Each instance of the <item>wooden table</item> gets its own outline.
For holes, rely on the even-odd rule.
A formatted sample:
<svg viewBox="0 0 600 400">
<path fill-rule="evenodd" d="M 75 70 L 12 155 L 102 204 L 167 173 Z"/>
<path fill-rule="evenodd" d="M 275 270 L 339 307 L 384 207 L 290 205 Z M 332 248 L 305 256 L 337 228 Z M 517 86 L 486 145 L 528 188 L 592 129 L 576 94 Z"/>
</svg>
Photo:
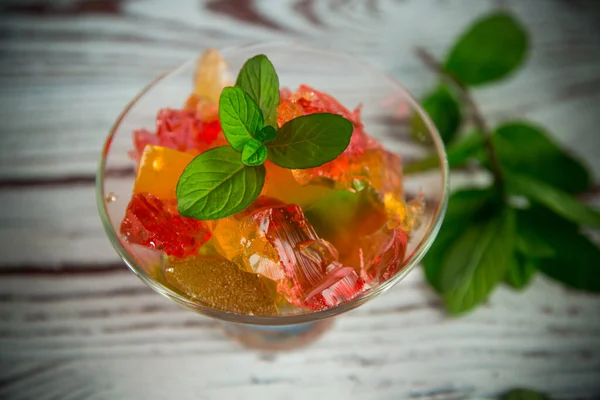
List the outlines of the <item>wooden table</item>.
<svg viewBox="0 0 600 400">
<path fill-rule="evenodd" d="M 94 197 L 94 176 L 98 154 L 108 129 L 122 108 L 150 79 L 207 48 L 278 39 L 299 39 L 348 51 L 366 59 L 396 77 L 418 96 L 434 82 L 411 51 L 418 44 L 441 57 L 457 34 L 476 17 L 502 5 L 513 11 L 531 30 L 533 50 L 526 67 L 506 84 L 482 88 L 475 94 L 490 122 L 523 117 L 549 127 L 556 139 L 588 161 L 598 180 L 600 176 L 600 111 L 600 10 L 595 1 L 524 0 L 500 1 L 385 0 L 185 1 L 66 1 L 18 0 L 2 2 L 0 20 L 0 375 L 0 399 L 304 399 L 308 398 L 415 399 L 452 399 L 492 397 L 509 388 L 523 386 L 544 390 L 559 399 L 600 398 L 600 297 L 570 291 L 540 276 L 524 294 L 500 287 L 480 309 L 461 319 L 448 319 L 419 270 L 382 297 L 338 319 L 333 330 L 315 345 L 297 352 L 270 355 L 246 350 L 224 336 L 215 321 L 190 313 L 152 292 L 126 269 L 106 239 L 97 215 Z"/>
</svg>

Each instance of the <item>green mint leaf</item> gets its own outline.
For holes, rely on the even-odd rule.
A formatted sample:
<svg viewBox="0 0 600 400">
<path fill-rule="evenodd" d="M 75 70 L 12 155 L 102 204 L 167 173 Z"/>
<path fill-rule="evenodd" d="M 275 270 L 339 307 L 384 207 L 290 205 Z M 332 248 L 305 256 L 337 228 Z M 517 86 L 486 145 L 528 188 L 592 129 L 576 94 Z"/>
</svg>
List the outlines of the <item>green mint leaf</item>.
<svg viewBox="0 0 600 400">
<path fill-rule="evenodd" d="M 493 136 L 493 143 L 500 162 L 503 169 L 526 175 L 570 193 L 574 193 L 584 191 L 589 188 L 591 183 L 590 176 L 586 168 L 577 160 L 566 153 L 555 144 L 541 128 L 526 123 L 514 122 L 499 126 Z"/>
<path fill-rule="evenodd" d="M 443 263 L 450 248 L 471 223 L 477 219 L 484 212 L 486 212 L 490 205 L 498 195 L 487 189 L 470 189 L 453 193 L 450 197 L 446 214 L 443 224 L 432 246 L 423 259 L 423 263 L 426 277 L 434 289 L 441 293 L 440 277 Z"/>
<path fill-rule="evenodd" d="M 242 89 L 235 87 L 225 87 L 222 92 L 219 101 L 219 114 L 221 126 L 226 138 L 233 148 L 239 152 L 243 150 L 245 142 L 250 139 L 264 126 L 264 122 L 262 113 L 255 101 Z"/>
<path fill-rule="evenodd" d="M 514 17 L 506 13 L 497 13 L 478 21 L 465 32 L 450 52 L 445 65 L 445 69 L 454 75 L 462 82 L 469 85 L 478 85 L 494 81 L 506 76 L 515 70 L 523 61 L 527 52 L 528 42 L 526 31 Z"/>
<path fill-rule="evenodd" d="M 275 139 L 277 132 L 275 128 L 269 125 L 268 125 L 264 127 L 261 130 L 255 134 L 255 138 L 263 143 L 269 142 Z"/>
<path fill-rule="evenodd" d="M 440 85 L 436 90 L 426 96 L 422 101 L 423 108 L 425 109 L 437 128 L 440 135 L 445 143 L 451 142 L 457 133 L 462 120 L 461 108 L 456 98 L 445 85 Z"/>
<path fill-rule="evenodd" d="M 543 205 L 565 218 L 577 223 L 593 227 L 600 227 L 600 212 L 579 202 L 569 194 L 544 183 L 524 175 L 516 174 L 511 174 L 506 176 L 509 190 L 517 194 L 523 195 L 532 201 Z"/>
<path fill-rule="evenodd" d="M 242 162 L 249 166 L 255 166 L 262 165 L 266 161 L 267 157 L 267 150 L 265 146 L 258 140 L 254 139 L 249 139 L 244 145 L 242 152 Z"/>
<path fill-rule="evenodd" d="M 462 255 L 464 262 L 461 272 L 458 265 L 450 265 L 450 261 L 455 263 L 458 257 L 456 247 L 463 238 L 458 239 L 457 243 L 449 250 L 449 254 L 454 253 L 451 260 L 446 260 L 442 267 L 442 278 L 440 282 L 445 283 L 444 276 L 452 277 L 460 277 L 460 285 L 442 295 L 449 313 L 456 315 L 470 310 L 486 299 L 500 280 L 504 277 L 512 261 L 514 249 L 515 225 L 514 211 L 510 209 L 504 209 L 501 214 L 492 217 L 485 221 L 469 226 L 462 237 L 473 237 L 472 231 L 478 231 L 481 235 L 481 240 L 471 247 L 461 244 L 461 249 L 465 251 Z M 447 283 L 449 287 L 456 285 L 458 278 L 452 278 L 455 280 Z M 445 268 L 451 268 L 451 272 L 445 272 Z"/>
<path fill-rule="evenodd" d="M 539 260 L 529 257 L 519 252 L 515 252 L 512 261 L 505 278 L 506 283 L 515 289 L 523 289 L 528 285 L 538 269 Z"/>
<path fill-rule="evenodd" d="M 600 292 L 600 249 L 596 246 L 586 237 L 578 232 L 576 225 L 540 207 L 536 206 L 526 210 L 518 211 L 519 226 L 526 226 L 543 241 L 553 248 L 555 253 L 554 257 L 540 260 L 538 268 L 546 275 L 573 288 L 593 292 Z"/>
<path fill-rule="evenodd" d="M 485 255 L 491 242 L 495 237 L 496 233 L 494 229 L 489 229 L 486 224 L 475 224 L 466 228 L 451 247 L 447 253 L 440 272 L 440 289 L 442 293 L 447 293 L 455 289 L 469 279 L 473 272 L 481 262 L 482 257 Z"/>
<path fill-rule="evenodd" d="M 338 114 L 318 113 L 298 117 L 287 122 L 278 130 L 276 138 L 267 144 L 268 152 L 268 158 L 273 162 L 281 167 L 293 169 L 305 169 L 319 166 L 334 159 L 346 149 L 350 142 L 353 130 L 353 124 Z"/>
<path fill-rule="evenodd" d="M 479 154 L 483 148 L 484 138 L 480 132 L 476 131 L 471 133 L 452 144 L 447 149 L 447 156 L 449 167 L 452 168 L 458 167 L 462 165 Z M 413 163 L 406 165 L 403 170 L 406 174 L 421 172 L 440 167 L 439 159 L 437 155 L 433 155 L 425 158 Z"/>
<path fill-rule="evenodd" d="M 517 240 L 516 244 L 518 251 L 525 255 L 538 259 L 551 258 L 556 255 L 555 249 L 551 246 L 539 236 L 537 226 L 530 226 L 530 220 L 521 218 L 521 214 L 517 213 Z"/>
<path fill-rule="evenodd" d="M 250 167 L 242 163 L 239 153 L 229 146 L 223 146 L 208 150 L 194 158 L 184 170 L 177 185 L 176 191 L 179 213 L 183 216 L 203 220 L 212 220 L 227 217 L 245 209 L 258 197 L 264 184 L 265 172 L 264 166 Z"/>
<path fill-rule="evenodd" d="M 246 61 L 242 67 L 237 77 L 236 86 L 242 89 L 246 92 L 255 100 L 263 114 L 265 124 L 272 126 L 277 127 L 277 116 L 276 109 L 279 104 L 279 82 L 277 74 L 271 62 L 266 56 L 261 54 L 253 57 Z"/>
<path fill-rule="evenodd" d="M 501 400 L 551 400 L 551 398 L 546 395 L 542 393 L 527 389 L 513 389 L 501 396 Z"/>
</svg>

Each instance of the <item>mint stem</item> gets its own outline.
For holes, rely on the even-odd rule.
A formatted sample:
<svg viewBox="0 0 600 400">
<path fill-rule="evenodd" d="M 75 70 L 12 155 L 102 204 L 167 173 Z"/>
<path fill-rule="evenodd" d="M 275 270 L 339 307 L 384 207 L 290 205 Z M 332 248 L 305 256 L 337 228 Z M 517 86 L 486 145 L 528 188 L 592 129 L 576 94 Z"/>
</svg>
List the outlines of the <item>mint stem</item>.
<svg viewBox="0 0 600 400">
<path fill-rule="evenodd" d="M 424 48 L 418 47 L 415 50 L 416 55 L 423 63 L 427 67 L 440 75 L 444 79 L 457 89 L 461 99 L 468 108 L 474 125 L 485 137 L 485 144 L 490 164 L 495 181 L 499 188 L 504 192 L 504 180 L 498 159 L 497 154 L 492 141 L 492 133 L 471 94 L 468 88 L 457 78 L 453 74 L 449 72 L 428 52 Z"/>
</svg>

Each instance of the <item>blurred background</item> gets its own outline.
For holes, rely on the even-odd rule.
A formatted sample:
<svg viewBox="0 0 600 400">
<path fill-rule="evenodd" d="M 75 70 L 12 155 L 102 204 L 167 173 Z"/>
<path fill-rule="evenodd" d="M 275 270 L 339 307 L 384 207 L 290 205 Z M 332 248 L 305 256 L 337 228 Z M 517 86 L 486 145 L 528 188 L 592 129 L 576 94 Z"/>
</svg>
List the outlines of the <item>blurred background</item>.
<svg viewBox="0 0 600 400">
<path fill-rule="evenodd" d="M 541 276 L 522 294 L 502 286 L 479 310 L 457 320 L 447 316 L 419 269 L 382 297 L 338 319 L 332 331 L 311 347 L 292 353 L 266 354 L 245 350 L 224 336 L 215 321 L 189 313 L 152 292 L 127 270 L 106 239 L 96 208 L 94 187 L 97 159 L 108 131 L 125 105 L 152 79 L 205 50 L 254 42 L 298 40 L 354 54 L 392 75 L 418 97 L 430 89 L 437 79 L 413 53 L 419 45 L 441 60 L 457 37 L 476 19 L 498 8 L 510 10 L 525 26 L 530 34 L 531 50 L 525 67 L 505 82 L 476 89 L 473 94 L 490 124 L 524 118 L 548 129 L 557 142 L 586 161 L 597 183 L 600 179 L 600 2 L 596 0 L 184 0 L 177 1 L 119 0 L 0 1 L 0 268 L 0 397 L 8 399 L 209 398 L 294 398 L 437 399 L 490 398 L 517 386 L 542 390 L 558 399 L 600 399 L 600 298 L 570 290 Z M 454 180 L 463 182 L 479 178 L 463 173 Z M 588 196 L 598 205 L 598 190 Z"/>
</svg>

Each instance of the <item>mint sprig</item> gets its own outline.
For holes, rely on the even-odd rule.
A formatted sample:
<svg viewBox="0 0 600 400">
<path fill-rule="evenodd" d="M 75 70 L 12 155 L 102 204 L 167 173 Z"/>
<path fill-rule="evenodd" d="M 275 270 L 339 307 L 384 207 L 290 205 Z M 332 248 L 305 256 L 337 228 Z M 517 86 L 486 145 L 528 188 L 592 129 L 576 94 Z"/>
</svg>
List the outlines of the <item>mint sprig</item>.
<svg viewBox="0 0 600 400">
<path fill-rule="evenodd" d="M 446 218 L 433 245 L 423 260 L 427 280 L 442 297 L 449 312 L 455 315 L 470 311 L 485 300 L 499 283 L 504 282 L 516 289 L 523 289 L 538 272 L 576 289 L 600 293 L 600 248 L 587 237 L 585 227 L 600 228 L 600 211 L 581 202 L 580 195 L 592 190 L 592 179 L 586 165 L 559 146 L 543 128 L 521 121 L 510 121 L 495 127 L 489 126 L 471 92 L 477 86 L 497 81 L 514 73 L 526 58 L 529 44 L 528 34 L 517 18 L 503 11 L 483 18 L 466 31 L 452 48 L 446 60 L 439 62 L 424 49 L 418 49 L 417 54 L 426 66 L 438 73 L 444 92 L 438 89 L 424 97 L 423 104 L 448 146 L 447 156 L 450 167 L 480 168 L 490 173 L 492 184 L 484 189 L 469 189 L 456 192 L 450 197 Z M 431 156 L 404 168 L 404 174 L 416 173 L 440 166 L 438 156 Z M 423 121 L 413 120 L 414 137 L 422 142 Z M 472 127 L 470 132 L 462 127 Z"/>
<path fill-rule="evenodd" d="M 279 80 L 274 67 L 265 55 L 257 55 L 246 62 L 241 69 L 234 87 L 224 88 L 219 101 L 219 116 L 224 135 L 231 146 L 224 146 L 209 150 L 199 155 L 186 167 L 179 180 L 176 191 L 179 213 L 184 216 L 202 220 L 220 219 L 244 210 L 259 196 L 264 184 L 266 169 L 262 164 L 268 159 L 284 168 L 295 169 L 317 167 L 334 159 L 344 151 L 350 142 L 354 124 L 337 114 L 319 113 L 299 117 L 289 121 L 277 130 L 277 107 L 279 103 Z"/>
</svg>

